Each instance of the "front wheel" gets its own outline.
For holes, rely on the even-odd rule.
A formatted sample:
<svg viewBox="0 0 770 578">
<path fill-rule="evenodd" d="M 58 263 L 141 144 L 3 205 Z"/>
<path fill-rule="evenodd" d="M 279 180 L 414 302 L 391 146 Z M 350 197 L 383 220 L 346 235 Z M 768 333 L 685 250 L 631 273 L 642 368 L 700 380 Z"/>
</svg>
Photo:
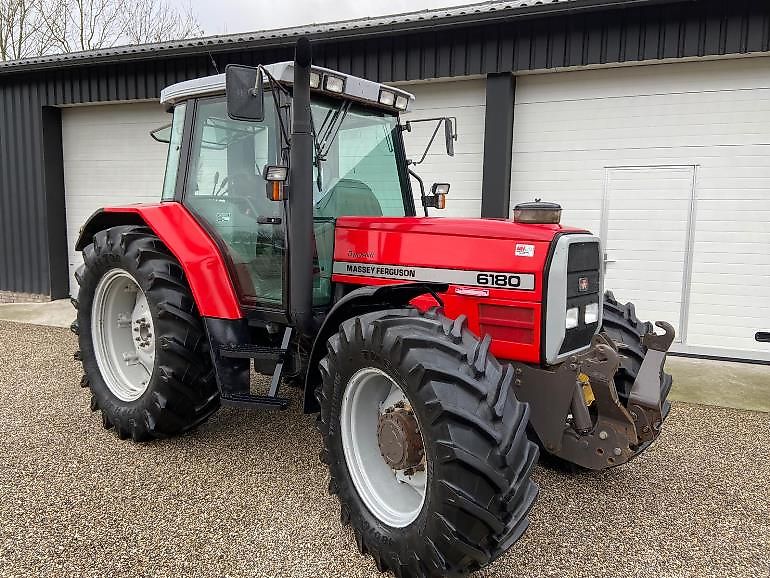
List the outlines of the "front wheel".
<svg viewBox="0 0 770 578">
<path fill-rule="evenodd" d="M 626 406 L 631 391 L 647 351 L 642 341 L 644 335 L 654 331 L 653 324 L 649 322 L 643 322 L 637 317 L 634 304 L 629 302 L 624 304 L 617 300 L 612 291 L 606 291 L 604 301 L 602 330 L 620 349 L 620 365 L 614 379 L 620 401 Z M 665 419 L 670 410 L 670 403 L 667 399 L 672 386 L 672 376 L 661 368 L 660 375 L 660 394 L 662 414 Z"/>
<path fill-rule="evenodd" d="M 434 310 L 424 314 L 408 308 L 373 312 L 346 320 L 328 342 L 328 354 L 320 363 L 322 385 L 317 392 L 321 406 L 320 427 L 325 440 L 321 458 L 330 466 L 330 491 L 340 499 L 342 521 L 352 525 L 360 551 L 373 555 L 379 570 L 390 570 L 400 577 L 461 576 L 485 566 L 512 545 L 525 530 L 538 487 L 529 478 L 539 450 L 527 440 L 528 406 L 517 401 L 512 390 L 513 368 L 500 365 L 488 351 L 489 339 L 480 341 L 464 327 L 464 316 L 452 321 Z"/>
</svg>

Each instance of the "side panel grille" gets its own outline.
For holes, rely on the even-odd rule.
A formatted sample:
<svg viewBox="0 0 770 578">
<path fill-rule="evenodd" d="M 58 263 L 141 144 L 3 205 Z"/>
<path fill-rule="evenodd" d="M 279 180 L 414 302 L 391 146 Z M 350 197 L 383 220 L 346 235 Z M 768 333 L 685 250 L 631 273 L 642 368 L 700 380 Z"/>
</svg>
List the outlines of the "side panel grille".
<svg viewBox="0 0 770 578">
<path fill-rule="evenodd" d="M 479 307 L 479 315 L 480 327 L 482 334 L 489 334 L 492 338 L 514 343 L 533 344 L 535 340 L 535 312 L 534 308 L 515 306 L 508 306 L 487 304 L 481 303 Z"/>
</svg>

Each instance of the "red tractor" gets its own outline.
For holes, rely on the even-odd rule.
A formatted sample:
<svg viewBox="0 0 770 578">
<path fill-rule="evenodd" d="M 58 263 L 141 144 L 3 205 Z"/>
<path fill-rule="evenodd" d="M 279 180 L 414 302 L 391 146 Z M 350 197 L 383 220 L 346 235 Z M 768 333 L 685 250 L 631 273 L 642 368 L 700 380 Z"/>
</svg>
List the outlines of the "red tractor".
<svg viewBox="0 0 770 578">
<path fill-rule="evenodd" d="M 417 176 L 426 217 L 416 215 L 402 133 L 416 122 L 399 123 L 413 96 L 401 90 L 312 65 L 308 41 L 299 40 L 295 61 L 258 67 L 229 66 L 225 74 L 183 82 L 163 90 L 161 98 L 174 118 L 163 137 L 170 147 L 161 203 L 99 209 L 84 226 L 76 247 L 83 255 L 75 325 L 87 385 L 105 426 L 134 441 L 179 434 L 202 423 L 223 404 L 255 408 L 285 408 L 290 401 L 278 395 L 282 381 L 304 387 L 304 411 L 319 413 L 323 460 L 330 468 L 330 490 L 339 497 L 343 521 L 352 525 L 360 549 L 397 576 L 459 576 L 485 566 L 512 545 L 525 530 L 538 487 L 529 479 L 540 449 L 579 466 L 597 470 L 623 464 L 644 450 L 658 436 L 669 407 L 665 399 L 671 383 L 662 366 L 674 332 L 666 323 L 659 335 L 603 290 L 599 239 L 584 230 L 559 225 L 559 206 L 534 202 L 517 207 L 515 220 L 427 218 L 427 207 L 444 208 L 448 185 L 436 184 L 427 193 Z M 430 119 L 437 123 L 431 142 L 443 126 L 450 155 L 456 132 L 452 119 Z M 250 387 L 251 370 L 273 376 L 269 387 L 258 395 Z"/>
</svg>

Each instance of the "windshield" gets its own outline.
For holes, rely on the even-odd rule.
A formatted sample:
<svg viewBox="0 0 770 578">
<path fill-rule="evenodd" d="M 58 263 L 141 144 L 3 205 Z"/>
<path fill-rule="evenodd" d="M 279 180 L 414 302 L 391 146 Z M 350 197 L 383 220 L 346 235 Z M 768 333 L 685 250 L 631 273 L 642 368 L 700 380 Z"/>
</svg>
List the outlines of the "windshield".
<svg viewBox="0 0 770 578">
<path fill-rule="evenodd" d="M 404 200 L 394 144 L 397 135 L 398 125 L 397 117 L 350 102 L 328 99 L 315 99 L 311 104 L 316 140 L 313 198 L 315 217 L 334 217 L 346 215 L 365 216 L 405 216 Z"/>
</svg>

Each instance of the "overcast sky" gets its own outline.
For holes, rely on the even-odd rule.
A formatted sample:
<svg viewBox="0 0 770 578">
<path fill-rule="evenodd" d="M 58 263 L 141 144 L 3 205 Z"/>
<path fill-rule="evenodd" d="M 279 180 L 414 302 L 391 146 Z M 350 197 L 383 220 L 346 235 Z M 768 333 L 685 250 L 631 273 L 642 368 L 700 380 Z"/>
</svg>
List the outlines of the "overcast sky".
<svg viewBox="0 0 770 578">
<path fill-rule="evenodd" d="M 479 0 L 348 0 L 190 0 L 191 5 L 207 35 L 263 30 L 315 23 L 327 22 L 416 11 L 418 10 L 475 3 Z M 187 0 L 171 0 L 181 6 L 187 6 Z"/>
</svg>

